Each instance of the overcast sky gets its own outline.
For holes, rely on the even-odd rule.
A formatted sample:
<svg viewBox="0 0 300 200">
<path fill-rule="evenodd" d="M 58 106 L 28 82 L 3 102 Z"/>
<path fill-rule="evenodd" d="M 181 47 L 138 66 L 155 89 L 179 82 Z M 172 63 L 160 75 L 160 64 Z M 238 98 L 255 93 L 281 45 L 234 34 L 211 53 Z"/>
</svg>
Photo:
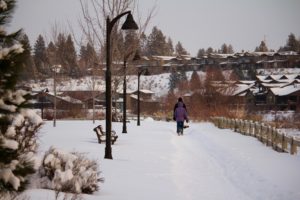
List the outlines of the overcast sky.
<svg viewBox="0 0 300 200">
<path fill-rule="evenodd" d="M 232 44 L 235 51 L 253 51 L 255 47 L 259 45 L 261 41 L 265 39 L 268 47 L 275 50 L 285 44 L 289 34 L 294 33 L 298 39 L 300 36 L 300 0 L 177 0 L 139 0 L 141 9 L 145 12 L 156 5 L 156 13 L 146 33 L 149 34 L 153 26 L 157 26 L 166 36 L 170 36 L 173 41 L 174 46 L 179 40 L 192 56 L 196 56 L 197 52 L 200 48 L 205 48 L 212 47 L 215 49 L 220 48 L 223 43 Z M 81 12 L 79 5 L 79 0 L 19 0 L 17 3 L 18 6 L 16 10 L 9 30 L 15 30 L 23 27 L 33 45 L 39 34 L 50 37 L 50 32 L 51 26 L 56 22 L 63 25 L 67 25 L 67 20 L 75 22 L 72 25 L 77 25 L 76 21 Z"/>
</svg>

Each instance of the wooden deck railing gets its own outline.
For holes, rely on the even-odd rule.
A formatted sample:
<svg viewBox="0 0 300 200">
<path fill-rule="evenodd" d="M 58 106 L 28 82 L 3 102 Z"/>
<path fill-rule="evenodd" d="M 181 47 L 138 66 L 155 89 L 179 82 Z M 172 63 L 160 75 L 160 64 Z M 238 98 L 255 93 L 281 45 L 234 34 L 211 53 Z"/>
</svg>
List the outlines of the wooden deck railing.
<svg viewBox="0 0 300 200">
<path fill-rule="evenodd" d="M 230 129 L 240 133 L 244 135 L 247 135 L 255 137 L 263 143 L 267 145 L 267 146 L 271 146 L 274 150 L 281 152 L 288 152 L 293 155 L 297 154 L 297 150 L 300 146 L 300 140 L 295 139 L 295 137 L 291 136 L 287 136 L 286 134 L 275 128 L 264 124 L 259 122 L 243 120 L 239 119 L 233 119 L 222 117 L 213 117 L 212 120 L 215 125 L 219 128 L 224 129 Z"/>
</svg>

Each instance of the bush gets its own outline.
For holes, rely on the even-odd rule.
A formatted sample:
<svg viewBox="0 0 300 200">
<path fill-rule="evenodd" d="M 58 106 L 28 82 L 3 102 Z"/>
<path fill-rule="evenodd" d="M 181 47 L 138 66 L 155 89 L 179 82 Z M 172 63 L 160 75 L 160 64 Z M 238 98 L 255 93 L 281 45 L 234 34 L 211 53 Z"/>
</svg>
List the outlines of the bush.
<svg viewBox="0 0 300 200">
<path fill-rule="evenodd" d="M 39 171 L 40 177 L 40 184 L 42 188 L 50 189 L 58 191 L 76 193 L 85 193 L 90 194 L 94 192 L 99 190 L 98 182 L 103 182 L 103 178 L 99 177 L 100 173 L 99 168 L 96 161 L 86 158 L 82 153 L 74 152 L 70 153 L 51 147 L 45 154 Z"/>
</svg>

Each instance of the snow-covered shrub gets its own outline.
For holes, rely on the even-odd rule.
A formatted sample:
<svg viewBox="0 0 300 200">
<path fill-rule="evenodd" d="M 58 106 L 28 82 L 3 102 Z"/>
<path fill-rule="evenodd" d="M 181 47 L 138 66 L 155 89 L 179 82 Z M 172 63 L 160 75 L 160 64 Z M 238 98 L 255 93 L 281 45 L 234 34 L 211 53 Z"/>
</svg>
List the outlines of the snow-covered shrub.
<svg viewBox="0 0 300 200">
<path fill-rule="evenodd" d="M 40 184 L 42 188 L 45 188 L 59 191 L 75 193 L 86 193 L 90 194 L 94 192 L 99 190 L 98 182 L 102 182 L 104 180 L 100 176 L 99 166 L 96 161 L 89 159 L 81 153 L 75 152 L 70 153 L 52 147 L 45 153 L 42 164 L 39 171 L 41 179 L 40 180 Z"/>
<path fill-rule="evenodd" d="M 33 110 L 27 109 L 21 109 L 19 113 L 11 114 L 6 115 L 9 125 L 5 126 L 8 128 L 1 126 L 5 132 L 1 130 L 0 137 L 0 190 L 2 194 L 11 191 L 21 191 L 25 189 L 25 186 L 28 182 L 28 175 L 32 174 L 36 171 L 37 167 L 36 157 L 35 155 L 37 148 L 37 136 L 38 130 L 42 124 L 42 120 Z"/>
<path fill-rule="evenodd" d="M 37 147 L 36 139 L 38 130 L 42 124 L 42 119 L 32 110 L 28 108 L 28 101 L 30 94 L 26 91 L 17 88 L 17 81 L 20 76 L 21 69 L 26 61 L 25 52 L 27 49 L 22 45 L 21 41 L 24 36 L 21 30 L 11 34 L 7 34 L 5 30 L 13 12 L 13 8 L 15 7 L 15 0 L 0 0 L 0 199 L 11 199 L 15 198 L 18 192 L 24 190 L 27 182 L 28 182 L 28 176 L 35 172 L 36 168 L 36 160 L 35 155 Z"/>
</svg>

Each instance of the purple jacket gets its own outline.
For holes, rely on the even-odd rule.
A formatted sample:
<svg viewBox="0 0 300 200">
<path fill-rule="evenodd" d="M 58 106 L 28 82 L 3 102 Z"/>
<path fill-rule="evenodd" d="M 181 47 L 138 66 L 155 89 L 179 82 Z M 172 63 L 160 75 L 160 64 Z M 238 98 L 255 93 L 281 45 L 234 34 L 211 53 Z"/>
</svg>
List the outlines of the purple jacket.
<svg viewBox="0 0 300 200">
<path fill-rule="evenodd" d="M 182 102 L 178 102 L 178 106 L 175 111 L 175 118 L 177 122 L 183 121 L 182 122 L 185 120 L 188 120 L 187 113 L 186 109 L 183 107 L 183 103 Z"/>
</svg>

